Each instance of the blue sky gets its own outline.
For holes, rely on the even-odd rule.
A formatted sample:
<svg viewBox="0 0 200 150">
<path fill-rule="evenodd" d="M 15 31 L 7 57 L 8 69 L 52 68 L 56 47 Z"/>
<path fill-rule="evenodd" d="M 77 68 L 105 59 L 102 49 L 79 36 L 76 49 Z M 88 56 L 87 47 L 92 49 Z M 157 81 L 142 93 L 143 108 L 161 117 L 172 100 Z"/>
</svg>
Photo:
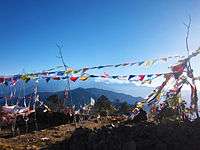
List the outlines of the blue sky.
<svg viewBox="0 0 200 150">
<path fill-rule="evenodd" d="M 156 0 L 152 1 L 146 0 L 82 0 L 59 0 L 55 1 L 51 0 L 0 0 L 0 50 L 1 54 L 0 65 L 0 75 L 7 75 L 22 72 L 23 69 L 25 72 L 38 71 L 61 64 L 60 60 L 55 56 L 58 54 L 56 43 L 61 43 L 64 45 L 63 54 L 68 65 L 77 68 L 88 66 L 111 64 L 116 64 L 124 62 L 137 61 L 145 59 L 161 57 L 180 54 L 181 55 L 186 54 L 185 47 L 185 28 L 182 22 L 187 22 L 189 13 L 192 17 L 192 28 L 190 40 L 190 47 L 192 51 L 200 46 L 200 1 L 196 0 Z M 169 64 L 152 66 L 149 70 L 139 67 L 133 67 L 116 70 L 103 70 L 97 73 L 107 72 L 115 74 L 124 74 L 151 73 L 166 72 Z M 197 66 L 198 58 L 194 62 L 197 74 L 199 72 Z"/>
</svg>

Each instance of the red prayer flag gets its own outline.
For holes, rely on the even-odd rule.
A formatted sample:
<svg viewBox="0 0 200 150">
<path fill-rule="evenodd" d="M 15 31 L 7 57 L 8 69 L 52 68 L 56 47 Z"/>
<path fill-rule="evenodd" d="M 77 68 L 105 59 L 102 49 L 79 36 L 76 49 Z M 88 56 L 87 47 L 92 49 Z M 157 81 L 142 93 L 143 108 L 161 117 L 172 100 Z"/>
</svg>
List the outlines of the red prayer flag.
<svg viewBox="0 0 200 150">
<path fill-rule="evenodd" d="M 145 75 L 139 75 L 139 80 L 142 81 L 143 81 L 143 80 L 145 77 Z"/>
<path fill-rule="evenodd" d="M 74 82 L 79 78 L 77 77 L 72 76 L 71 78 L 70 76 L 70 80 Z"/>
<path fill-rule="evenodd" d="M 5 78 L 1 77 L 0 79 L 0 83 L 3 83 L 5 80 Z"/>
<path fill-rule="evenodd" d="M 184 71 L 185 65 L 186 64 L 180 64 L 172 67 L 172 71 L 175 72 L 182 73 Z"/>
</svg>

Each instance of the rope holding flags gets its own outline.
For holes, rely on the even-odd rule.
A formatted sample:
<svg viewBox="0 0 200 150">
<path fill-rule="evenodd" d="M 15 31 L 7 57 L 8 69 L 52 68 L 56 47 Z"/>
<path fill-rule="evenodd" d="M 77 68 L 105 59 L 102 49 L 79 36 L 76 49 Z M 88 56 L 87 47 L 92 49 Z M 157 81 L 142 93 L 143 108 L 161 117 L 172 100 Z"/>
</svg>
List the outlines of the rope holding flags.
<svg viewBox="0 0 200 150">
<path fill-rule="evenodd" d="M 164 63 L 168 61 L 170 59 L 174 59 L 172 58 L 178 59 L 182 59 L 186 57 L 184 56 L 170 56 L 168 57 L 155 59 L 147 60 L 136 62 L 124 63 L 113 65 L 103 65 L 92 67 L 87 67 L 76 70 L 73 70 L 71 67 L 70 70 L 66 71 L 69 73 L 73 73 L 75 74 L 80 72 L 85 73 L 86 73 L 86 71 L 95 69 L 99 69 L 112 67 L 116 68 L 119 67 L 134 66 L 142 66 L 147 68 L 150 67 L 157 62 L 157 63 L 161 62 L 165 62 Z"/>
<path fill-rule="evenodd" d="M 157 62 L 166 62 L 170 59 L 174 59 L 172 58 L 178 59 L 182 59 L 186 57 L 184 56 L 169 56 L 169 57 L 154 59 L 150 60 L 146 60 L 138 62 L 123 63 L 115 65 L 103 65 L 92 67 L 86 67 L 76 70 L 72 68 L 68 68 L 64 71 L 52 71 L 58 69 L 63 68 L 63 66 L 57 66 L 41 72 L 35 73 L 28 73 L 24 75 L 14 75 L 16 79 L 22 77 L 23 80 L 28 80 L 27 76 L 28 78 L 29 76 L 32 80 L 33 77 L 37 78 L 38 76 L 45 75 L 55 74 L 57 73 L 59 75 L 69 74 L 71 73 L 76 74 L 82 72 L 80 73 L 85 73 L 89 70 L 94 69 L 99 69 L 111 67 L 121 67 L 137 65 L 140 66 L 149 67 Z M 0 83 L 4 82 L 5 81 L 1 81 L 5 78 L 4 76 L 0 76 Z M 9 75 L 8 77 L 10 77 Z"/>
<path fill-rule="evenodd" d="M 179 60 L 179 64 L 174 66 L 172 66 L 172 72 L 170 73 L 147 74 L 142 74 L 136 75 L 134 74 L 122 76 L 120 75 L 115 75 L 111 76 L 105 73 L 103 74 L 105 75 L 86 74 L 87 71 L 91 69 L 99 69 L 109 67 L 130 66 L 136 65 L 136 63 L 139 67 L 141 65 L 146 66 L 150 66 L 154 64 L 159 61 L 167 61 L 168 59 L 177 58 L 185 58 L 182 56 L 172 56 L 164 58 L 155 59 L 142 61 L 140 62 L 125 63 L 114 65 L 102 65 L 94 67 L 87 67 L 77 70 L 75 70 L 71 68 L 67 68 L 66 70 L 62 71 L 51 71 L 57 69 L 62 67 L 63 66 L 59 66 L 55 67 L 43 72 L 34 73 L 30 73 L 21 75 L 5 76 L 0 76 L 0 84 L 11 85 L 12 85 L 16 84 L 18 80 L 22 80 L 27 83 L 28 82 L 32 79 L 40 79 L 38 78 L 45 79 L 47 83 L 51 80 L 64 80 L 69 78 L 71 81 L 76 82 L 79 78 L 79 80 L 84 81 L 88 80 L 90 78 L 106 78 L 122 80 L 127 80 L 131 82 L 141 82 L 142 84 L 147 83 L 151 83 L 153 79 L 154 79 L 160 76 L 170 74 L 174 74 L 174 75 L 177 80 L 182 73 L 187 65 L 187 61 L 196 56 L 200 53 L 200 48 L 194 52 L 186 58 L 181 60 Z M 79 75 L 74 76 L 73 75 L 78 73 L 82 73 Z M 196 77 L 195 80 L 199 80 L 199 77 Z"/>
</svg>

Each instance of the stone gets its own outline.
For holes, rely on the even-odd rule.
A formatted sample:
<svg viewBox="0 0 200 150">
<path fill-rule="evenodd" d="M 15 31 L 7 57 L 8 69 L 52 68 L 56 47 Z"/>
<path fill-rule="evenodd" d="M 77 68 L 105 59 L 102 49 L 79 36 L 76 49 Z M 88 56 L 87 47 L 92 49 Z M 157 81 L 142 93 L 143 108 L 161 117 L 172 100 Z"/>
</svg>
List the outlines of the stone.
<svg viewBox="0 0 200 150">
<path fill-rule="evenodd" d="M 131 142 L 124 143 L 123 146 L 123 150 L 136 150 L 136 145 L 135 141 L 129 141 Z"/>
</svg>

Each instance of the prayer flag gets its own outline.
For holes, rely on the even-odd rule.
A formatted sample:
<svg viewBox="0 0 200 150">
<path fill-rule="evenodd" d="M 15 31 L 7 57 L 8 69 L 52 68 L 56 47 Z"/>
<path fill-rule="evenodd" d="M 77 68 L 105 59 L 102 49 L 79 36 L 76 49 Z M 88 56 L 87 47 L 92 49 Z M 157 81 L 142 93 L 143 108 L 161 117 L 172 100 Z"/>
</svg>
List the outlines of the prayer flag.
<svg viewBox="0 0 200 150">
<path fill-rule="evenodd" d="M 70 80 L 74 82 L 79 78 L 77 77 L 74 76 L 70 77 Z"/>
</svg>

